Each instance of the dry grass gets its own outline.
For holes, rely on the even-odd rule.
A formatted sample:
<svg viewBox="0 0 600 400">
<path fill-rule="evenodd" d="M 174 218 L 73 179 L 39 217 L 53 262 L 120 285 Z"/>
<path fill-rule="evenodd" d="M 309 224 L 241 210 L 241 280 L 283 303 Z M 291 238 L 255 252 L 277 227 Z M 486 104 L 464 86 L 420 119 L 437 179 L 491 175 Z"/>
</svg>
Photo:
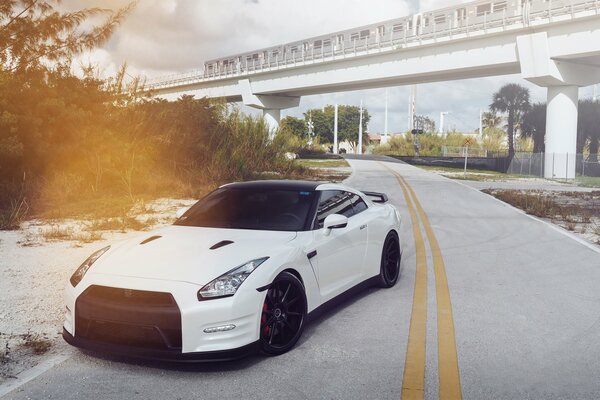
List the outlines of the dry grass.
<svg viewBox="0 0 600 400">
<path fill-rule="evenodd" d="M 61 227 L 57 225 L 53 225 L 48 229 L 44 229 L 40 230 L 41 235 L 44 240 L 49 241 L 55 241 L 74 240 L 75 235 L 73 228 L 67 227 Z"/>
<path fill-rule="evenodd" d="M 151 218 L 142 222 L 134 217 L 126 215 L 114 218 L 108 218 L 93 220 L 87 225 L 86 229 L 88 232 L 107 231 L 117 231 L 124 232 L 130 230 L 140 231 L 148 229 L 152 224 Z"/>
<path fill-rule="evenodd" d="M 23 336 L 24 344 L 23 342 L 22 347 L 29 349 L 32 353 L 36 355 L 40 355 L 44 354 L 52 347 L 52 343 L 48 338 L 40 336 L 39 334 L 28 333 Z"/>
<path fill-rule="evenodd" d="M 483 191 L 532 215 L 552 221 L 570 231 L 585 234 L 587 238 L 593 242 L 600 244 L 600 191 L 586 192 L 560 192 L 516 190 L 483 190 Z"/>
</svg>

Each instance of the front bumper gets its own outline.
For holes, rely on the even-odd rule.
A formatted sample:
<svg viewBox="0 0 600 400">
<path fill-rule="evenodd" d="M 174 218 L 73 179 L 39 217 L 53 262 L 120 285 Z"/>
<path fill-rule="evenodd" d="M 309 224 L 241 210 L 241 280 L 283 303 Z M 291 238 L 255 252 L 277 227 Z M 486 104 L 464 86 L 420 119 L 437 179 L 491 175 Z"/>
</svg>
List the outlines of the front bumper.
<svg viewBox="0 0 600 400">
<path fill-rule="evenodd" d="M 66 292 L 66 307 L 64 328 L 68 334 L 64 339 L 76 346 L 110 353 L 127 354 L 137 357 L 168 360 L 205 359 L 238 359 L 237 353 L 248 353 L 259 338 L 261 305 L 264 301 L 264 293 L 257 292 L 254 286 L 242 287 L 234 297 L 204 301 L 197 301 L 198 286 L 188 283 L 149 280 L 129 277 L 113 277 L 99 274 L 90 279 L 86 278 L 75 288 L 68 286 Z M 114 304 L 112 296 L 106 301 L 97 302 L 95 298 L 82 303 L 82 294 L 93 285 L 123 289 L 129 291 L 146 291 L 170 293 L 176 304 L 176 309 L 163 305 L 153 304 L 145 310 L 142 304 Z M 232 324 L 236 329 L 215 333 L 206 333 L 204 329 Z M 144 340 L 141 344 L 136 340 L 138 332 Z M 113 329 L 112 322 L 120 325 Z M 233 356 L 225 354 L 232 352 Z"/>
<path fill-rule="evenodd" d="M 63 337 L 66 342 L 74 346 L 84 349 L 101 353 L 124 357 L 129 357 L 149 360 L 162 361 L 189 362 L 214 362 L 231 361 L 246 357 L 257 353 L 258 349 L 258 341 L 235 349 L 227 350 L 200 352 L 182 353 L 180 349 L 153 349 L 139 348 L 106 343 L 75 337 L 63 328 Z"/>
</svg>

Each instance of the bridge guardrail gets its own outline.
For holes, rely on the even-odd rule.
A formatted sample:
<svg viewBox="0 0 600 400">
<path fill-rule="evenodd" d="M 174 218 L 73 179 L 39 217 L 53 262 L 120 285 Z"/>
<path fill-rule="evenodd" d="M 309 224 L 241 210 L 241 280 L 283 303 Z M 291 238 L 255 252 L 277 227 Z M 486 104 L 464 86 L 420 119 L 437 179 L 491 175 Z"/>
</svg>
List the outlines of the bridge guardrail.
<svg viewBox="0 0 600 400">
<path fill-rule="evenodd" d="M 338 43 L 332 42 L 334 34 L 308 39 L 321 45 L 299 52 L 292 52 L 290 57 L 282 56 L 277 49 L 285 46 L 298 49 L 310 43 L 306 41 L 291 43 L 254 52 L 252 60 L 247 60 L 251 53 L 215 60 L 217 64 L 233 58 L 239 59 L 238 64 L 229 63 L 221 65 L 215 70 L 197 70 L 186 73 L 162 77 L 146 82 L 146 90 L 162 89 L 237 77 L 250 76 L 254 74 L 320 62 L 333 61 L 371 54 L 375 52 L 393 51 L 430 41 L 449 40 L 458 37 L 523 28 L 530 26 L 547 24 L 563 19 L 570 19 L 591 14 L 600 15 L 600 0 L 534 0 L 525 4 L 522 9 L 512 10 L 512 15 L 506 7 L 500 12 L 485 12 L 470 18 L 467 13 L 464 18 L 452 21 L 448 16 L 446 25 L 435 22 L 437 10 L 398 20 L 403 22 L 393 25 L 396 20 L 361 28 L 364 32 L 383 28 L 384 35 L 366 35 L 363 39 L 360 35 L 351 40 L 345 39 Z M 428 22 L 422 23 L 419 27 L 417 16 Z M 493 4 L 488 0 L 472 4 Z M 395 32 L 396 25 L 402 25 L 402 31 Z M 340 34 L 345 38 L 350 36 L 347 30 Z M 266 59 L 257 58 L 259 53 L 266 54 Z M 411 17 L 416 25 L 411 27 Z"/>
</svg>

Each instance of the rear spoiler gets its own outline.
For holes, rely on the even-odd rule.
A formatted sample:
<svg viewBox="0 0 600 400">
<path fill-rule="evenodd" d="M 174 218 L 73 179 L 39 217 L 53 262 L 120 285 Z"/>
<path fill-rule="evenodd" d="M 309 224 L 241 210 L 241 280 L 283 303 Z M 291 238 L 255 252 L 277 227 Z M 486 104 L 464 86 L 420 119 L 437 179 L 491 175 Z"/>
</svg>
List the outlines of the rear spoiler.
<svg viewBox="0 0 600 400">
<path fill-rule="evenodd" d="M 371 196 L 371 200 L 375 203 L 387 203 L 388 201 L 388 197 L 386 194 L 382 193 L 366 191 L 361 192 L 370 198 Z"/>
</svg>

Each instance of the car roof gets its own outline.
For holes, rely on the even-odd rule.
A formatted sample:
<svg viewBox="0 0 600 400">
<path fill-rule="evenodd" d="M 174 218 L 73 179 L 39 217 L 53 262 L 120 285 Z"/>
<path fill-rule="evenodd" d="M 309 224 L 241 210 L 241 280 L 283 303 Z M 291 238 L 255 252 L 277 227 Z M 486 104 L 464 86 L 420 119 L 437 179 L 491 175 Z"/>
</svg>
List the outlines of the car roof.
<svg viewBox="0 0 600 400">
<path fill-rule="evenodd" d="M 224 185 L 220 187 L 247 189 L 260 189 L 271 190 L 275 189 L 286 190 L 313 191 L 319 186 L 323 184 L 323 182 L 295 180 L 262 180 L 258 181 L 238 182 Z"/>
<path fill-rule="evenodd" d="M 259 180 L 257 181 L 237 182 L 224 185 L 220 187 L 245 189 L 286 190 L 310 191 L 323 190 L 346 190 L 355 193 L 359 193 L 358 191 L 340 184 L 326 182 L 297 180 Z"/>
</svg>

